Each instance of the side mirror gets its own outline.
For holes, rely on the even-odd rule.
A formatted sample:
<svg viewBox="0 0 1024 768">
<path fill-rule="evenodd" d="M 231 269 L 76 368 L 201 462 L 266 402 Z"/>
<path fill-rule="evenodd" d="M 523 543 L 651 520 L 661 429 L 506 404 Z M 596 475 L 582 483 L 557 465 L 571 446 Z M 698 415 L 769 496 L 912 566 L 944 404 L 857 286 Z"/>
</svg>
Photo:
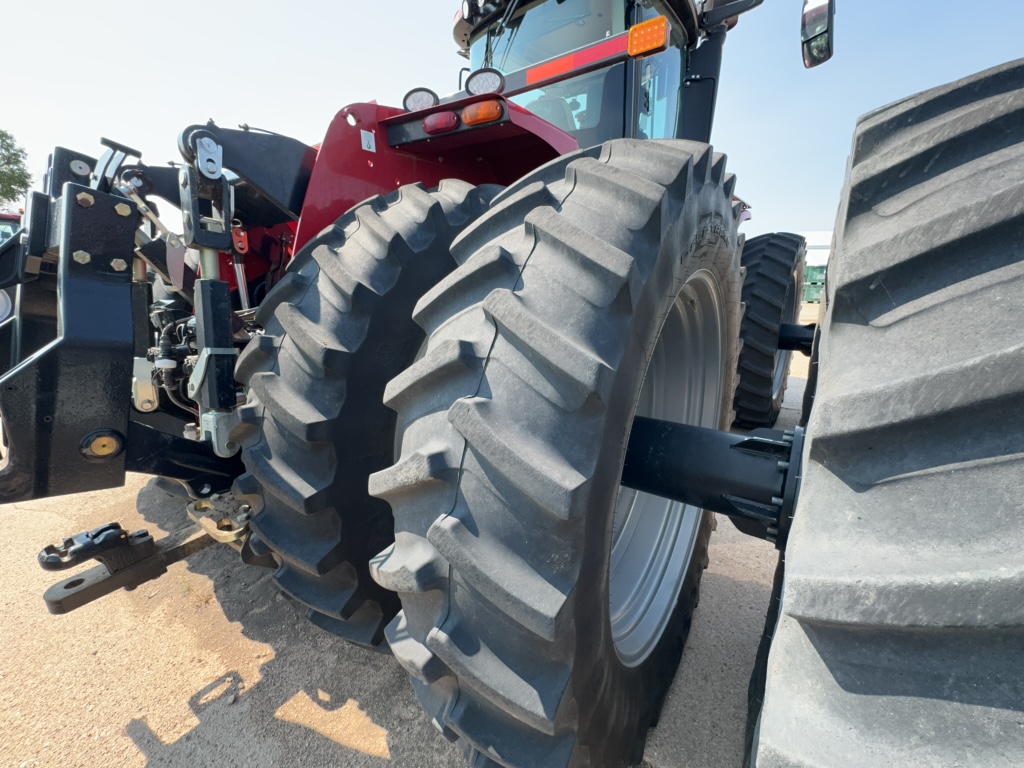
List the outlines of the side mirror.
<svg viewBox="0 0 1024 768">
<path fill-rule="evenodd" d="M 821 65 L 830 59 L 833 54 L 833 39 L 835 4 L 835 0 L 804 0 L 801 36 L 805 68 L 811 68 Z"/>
</svg>

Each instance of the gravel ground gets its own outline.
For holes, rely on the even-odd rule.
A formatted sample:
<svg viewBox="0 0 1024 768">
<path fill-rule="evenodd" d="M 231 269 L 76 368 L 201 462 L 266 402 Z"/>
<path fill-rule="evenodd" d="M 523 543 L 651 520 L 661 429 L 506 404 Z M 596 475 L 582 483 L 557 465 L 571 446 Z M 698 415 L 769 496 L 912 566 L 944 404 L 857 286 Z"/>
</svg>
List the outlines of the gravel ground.
<svg viewBox="0 0 1024 768">
<path fill-rule="evenodd" d="M 395 766 L 416 768 L 464 766 L 461 755 L 424 720 L 403 671 L 389 656 L 350 647 L 305 622 L 300 611 L 272 587 L 269 571 L 243 566 L 231 549 L 216 546 L 171 567 L 166 575 L 131 592 L 118 592 L 64 617 L 48 615 L 40 596 L 59 577 L 35 567 L 38 549 L 66 535 L 117 520 L 129 529 L 147 528 L 159 538 L 184 526 L 181 504 L 141 476 L 131 476 L 125 488 L 0 507 L 0 540 L 7 565 L 0 573 L 0 766 L 305 766 Z M 719 519 L 690 640 L 658 728 L 649 737 L 645 763 L 650 768 L 736 768 L 742 761 L 747 685 L 767 606 L 776 553 L 769 544 L 742 536 L 724 517 Z M 795 424 L 804 381 L 793 379 L 780 426 Z"/>
</svg>

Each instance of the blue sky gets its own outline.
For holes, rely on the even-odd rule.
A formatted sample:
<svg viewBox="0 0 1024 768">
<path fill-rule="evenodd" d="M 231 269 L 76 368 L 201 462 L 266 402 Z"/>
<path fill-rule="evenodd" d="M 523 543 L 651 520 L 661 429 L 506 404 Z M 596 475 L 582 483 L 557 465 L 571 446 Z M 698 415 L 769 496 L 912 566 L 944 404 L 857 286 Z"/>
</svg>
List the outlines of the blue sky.
<svg viewBox="0 0 1024 768">
<path fill-rule="evenodd" d="M 754 219 L 743 227 L 750 235 L 767 231 L 832 229 L 857 117 L 877 107 L 1024 55 L 1024 4 L 1018 0 L 988 0 L 984 3 L 947 0 L 837 0 L 835 57 L 815 70 L 804 70 L 797 41 L 800 5 L 796 0 L 768 0 L 744 17 L 728 38 L 713 141 L 717 149 L 729 155 L 729 169 L 738 175 L 737 194 L 752 204 Z"/>
<path fill-rule="evenodd" d="M 314 142 L 321 138 L 335 112 L 347 103 L 375 99 L 396 105 L 411 86 L 428 86 L 441 93 L 454 90 L 463 60 L 456 55 L 451 32 L 456 0 L 294 0 L 288 4 L 270 0 L 185 0 L 144 2 L 51 0 L 6 7 L 1 14 L 7 81 L 0 107 L 0 127 L 10 130 L 30 154 L 31 169 L 40 179 L 51 147 L 58 143 L 87 152 L 95 151 L 101 135 L 141 149 L 149 163 L 178 158 L 174 143 L 182 128 L 211 118 L 228 127 L 244 122 Z M 949 0 L 838 0 L 836 58 L 814 71 L 803 70 L 798 39 L 800 0 L 770 0 L 743 17 L 727 43 L 714 141 L 717 150 L 727 153 L 738 180 L 737 193 L 755 207 L 746 232 L 831 229 L 855 121 L 865 111 L 918 91 L 1024 55 L 1024 4 L 1018 0 L 989 0 L 983 4 Z"/>
</svg>

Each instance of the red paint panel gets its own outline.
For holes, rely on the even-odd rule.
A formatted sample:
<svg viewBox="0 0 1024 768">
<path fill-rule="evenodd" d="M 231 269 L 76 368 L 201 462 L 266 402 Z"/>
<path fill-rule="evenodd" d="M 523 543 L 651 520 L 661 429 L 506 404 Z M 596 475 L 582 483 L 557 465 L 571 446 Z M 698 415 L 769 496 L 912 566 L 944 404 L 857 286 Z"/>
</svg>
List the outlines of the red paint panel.
<svg viewBox="0 0 1024 768">
<path fill-rule="evenodd" d="M 420 182 L 428 188 L 435 187 L 444 179 L 457 178 L 473 184 L 509 184 L 553 158 L 578 150 L 579 145 L 574 137 L 500 96 L 486 95 L 439 106 L 436 110 L 455 111 L 483 99 L 499 100 L 507 111 L 509 121 L 482 126 L 471 131 L 445 134 L 401 148 L 389 147 L 387 137 L 387 125 L 406 121 L 409 115 L 404 110 L 371 104 L 356 104 L 341 110 L 331 124 L 318 155 L 304 203 L 295 244 L 297 251 L 357 204 L 376 195 L 386 195 L 403 185 Z"/>
<path fill-rule="evenodd" d="M 574 62 L 574 68 L 580 68 L 622 55 L 628 51 L 628 34 L 623 34 L 609 39 L 591 47 L 573 54 Z"/>
<path fill-rule="evenodd" d="M 560 129 L 516 104 L 510 101 L 505 101 L 510 120 L 515 125 L 540 139 L 554 150 L 557 157 L 574 152 L 580 148 L 576 137 Z M 533 168 L 525 168 L 520 175 L 524 175 Z"/>
<path fill-rule="evenodd" d="M 386 129 L 380 123 L 388 118 L 406 115 L 405 110 L 372 104 L 357 104 L 342 109 L 334 118 L 320 149 L 302 210 L 295 246 L 297 251 L 357 204 L 377 195 L 387 195 L 403 185 L 419 182 L 429 188 L 437 186 L 442 179 L 457 178 L 473 184 L 497 183 L 488 164 L 478 162 L 476 156 L 458 152 L 457 148 L 442 154 L 414 154 L 393 149 L 388 146 Z M 449 110 L 457 105 L 446 105 Z"/>
<path fill-rule="evenodd" d="M 575 68 L 572 54 L 530 69 L 527 74 L 527 81 L 530 85 L 550 79 L 571 71 Z"/>
<path fill-rule="evenodd" d="M 628 52 L 629 34 L 622 34 L 586 48 L 534 67 L 527 72 L 527 81 L 529 85 L 537 84 L 573 71 L 621 56 Z"/>
</svg>

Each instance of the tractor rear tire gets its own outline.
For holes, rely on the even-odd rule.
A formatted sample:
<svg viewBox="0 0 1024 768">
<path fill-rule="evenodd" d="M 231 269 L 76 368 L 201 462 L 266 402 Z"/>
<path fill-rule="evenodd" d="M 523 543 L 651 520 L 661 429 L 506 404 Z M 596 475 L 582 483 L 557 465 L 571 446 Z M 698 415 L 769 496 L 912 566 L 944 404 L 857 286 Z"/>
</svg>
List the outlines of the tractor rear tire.
<svg viewBox="0 0 1024 768">
<path fill-rule="evenodd" d="M 746 269 L 742 297 L 746 307 L 741 328 L 742 346 L 739 359 L 739 380 L 735 402 L 736 417 L 734 426 L 746 429 L 773 427 L 779 416 L 788 382 L 791 351 L 778 349 L 781 325 L 796 323 L 799 316 L 804 275 L 806 240 L 799 235 L 788 233 L 775 233 L 752 238 L 744 246 L 740 264 Z"/>
<path fill-rule="evenodd" d="M 393 505 L 397 542 L 372 563 L 374 579 L 401 595 L 403 610 L 387 629 L 388 640 L 434 724 L 451 739 L 461 741 L 473 766 L 621 766 L 638 762 L 682 654 L 707 557 L 712 515 L 621 489 L 619 481 L 634 413 L 724 429 L 731 423 L 739 337 L 741 280 L 733 177 L 725 174 L 725 157 L 695 142 L 618 140 L 555 160 L 506 190 L 452 248 L 460 267 L 420 301 L 414 317 L 429 334 L 425 355 L 387 387 L 386 402 L 399 412 L 401 448 L 398 464 L 371 477 L 371 492 Z"/>
<path fill-rule="evenodd" d="M 282 590 L 307 608 L 311 621 L 359 645 L 376 646 L 383 640 L 383 628 L 399 609 L 396 596 L 374 584 L 368 573 L 368 559 L 394 539 L 389 505 L 367 494 L 368 475 L 393 463 L 395 414 L 381 403 L 386 383 L 414 360 L 425 335 L 410 317 L 421 295 L 456 267 L 448 249 L 457 234 L 484 211 L 497 188 L 478 189 L 459 181 L 445 181 L 432 193 L 415 184 L 358 205 L 301 250 L 286 275 L 259 308 L 256 319 L 266 332 L 252 340 L 240 357 L 235 374 L 249 394 L 233 439 L 242 444 L 246 472 L 235 481 L 235 495 L 251 504 L 253 536 L 247 549 L 250 559 L 268 562 L 271 552 L 279 564 L 274 577 Z"/>
<path fill-rule="evenodd" d="M 809 423 L 802 486 L 787 547 L 780 616 L 767 658 L 765 701 L 759 718 L 755 765 L 759 768 L 830 766 L 1024 766 L 1024 529 L 1024 283 L 1024 59 L 926 92 L 864 116 L 857 127 L 827 280 L 827 313 L 820 340 L 817 390 Z"/>
</svg>

